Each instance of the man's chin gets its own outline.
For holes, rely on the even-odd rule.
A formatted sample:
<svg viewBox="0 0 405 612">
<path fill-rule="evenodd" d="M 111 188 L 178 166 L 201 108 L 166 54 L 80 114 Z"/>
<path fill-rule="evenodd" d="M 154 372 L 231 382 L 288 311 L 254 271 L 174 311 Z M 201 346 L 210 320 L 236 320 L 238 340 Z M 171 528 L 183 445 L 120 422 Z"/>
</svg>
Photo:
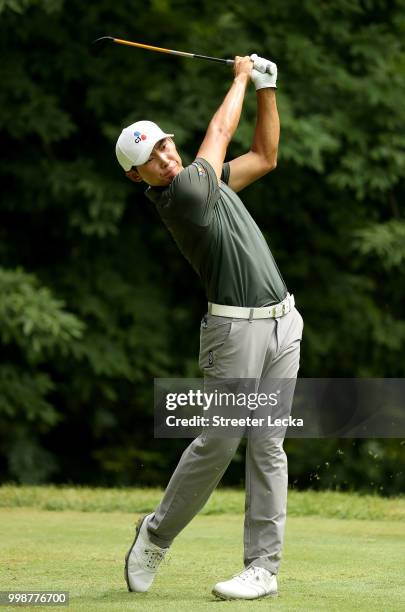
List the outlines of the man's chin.
<svg viewBox="0 0 405 612">
<path fill-rule="evenodd" d="M 163 177 L 164 185 L 170 185 L 171 183 L 180 171 L 180 168 L 176 167 L 167 177 Z"/>
<path fill-rule="evenodd" d="M 161 187 L 166 187 L 170 185 L 174 178 L 174 175 L 173 177 L 169 177 L 161 180 L 158 186 Z"/>
</svg>

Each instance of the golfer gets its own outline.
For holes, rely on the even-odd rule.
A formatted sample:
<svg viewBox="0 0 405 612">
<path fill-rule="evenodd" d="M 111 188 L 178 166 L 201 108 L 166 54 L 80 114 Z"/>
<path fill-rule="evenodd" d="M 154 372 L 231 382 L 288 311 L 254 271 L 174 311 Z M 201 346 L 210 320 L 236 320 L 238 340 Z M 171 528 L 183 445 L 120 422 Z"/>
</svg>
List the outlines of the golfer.
<svg viewBox="0 0 405 612">
<path fill-rule="evenodd" d="M 256 55 L 235 58 L 234 75 L 228 93 L 211 120 L 194 162 L 185 168 L 172 137 L 151 121 L 138 121 L 123 130 L 116 143 L 116 156 L 130 181 L 147 183 L 146 196 L 151 200 L 182 253 L 198 274 L 206 290 L 208 309 L 201 322 L 199 366 L 205 379 L 253 379 L 261 382 L 278 379 L 297 379 L 303 321 L 285 284 L 264 237 L 237 193 L 275 168 L 276 164 L 280 127 L 275 95 L 277 74 L 277 65 Z M 287 461 L 281 437 L 264 434 L 248 438 L 246 453 L 246 508 L 244 528 L 244 569 L 230 579 L 216 583 L 212 593 L 223 599 L 252 599 L 277 594 L 277 575 L 281 559 L 286 515 L 287 489 Z M 144 592 L 150 588 L 159 566 L 174 539 L 201 509 L 221 479 L 237 449 L 240 438 L 212 438 L 205 430 L 185 450 L 157 508 L 139 521 L 135 539 L 126 555 L 125 576 L 129 591 Z M 252 144 L 248 152 L 224 164 L 227 148 L 238 126 L 246 90 L 251 80 L 257 91 L 257 118 Z M 263 70 L 269 63 L 272 74 Z M 272 206 L 270 193 L 266 206 Z"/>
</svg>

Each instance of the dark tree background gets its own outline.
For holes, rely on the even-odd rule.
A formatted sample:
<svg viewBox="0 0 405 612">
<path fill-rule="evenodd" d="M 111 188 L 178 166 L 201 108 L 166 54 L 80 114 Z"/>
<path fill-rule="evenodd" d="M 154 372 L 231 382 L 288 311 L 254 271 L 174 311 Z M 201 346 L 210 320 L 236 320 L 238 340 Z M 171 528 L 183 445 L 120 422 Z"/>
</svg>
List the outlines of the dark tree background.
<svg viewBox="0 0 405 612">
<path fill-rule="evenodd" d="M 405 223 L 403 211 L 405 160 L 405 0 L 334 0 L 327 2 L 288 0 L 233 2 L 162 0 L 83 3 L 76 0 L 1 0 L 0 5 L 0 83 L 1 179 L 0 234 L 0 479 L 36 483 L 51 481 L 111 485 L 164 484 L 186 442 L 154 440 L 152 426 L 153 377 L 199 376 L 197 361 L 200 320 L 207 304 L 198 279 L 179 252 L 142 191 L 124 179 L 113 150 L 121 128 L 140 118 L 150 118 L 174 133 L 185 163 L 192 161 L 211 116 L 225 94 L 232 76 L 228 67 L 113 46 L 97 59 L 88 54 L 90 40 L 107 34 L 166 47 L 228 57 L 256 52 L 279 63 L 278 100 L 282 129 L 278 169 L 242 193 L 245 202 L 265 234 L 305 320 L 301 377 L 404 377 L 405 328 L 404 302 Z M 404 468 L 403 440 L 287 440 L 291 485 L 366 490 L 389 494 L 400 491 Z M 255 93 L 251 87 L 229 157 L 244 153 L 250 145 L 255 115 Z M 223 482 L 240 483 L 243 477 L 242 447 Z"/>
</svg>

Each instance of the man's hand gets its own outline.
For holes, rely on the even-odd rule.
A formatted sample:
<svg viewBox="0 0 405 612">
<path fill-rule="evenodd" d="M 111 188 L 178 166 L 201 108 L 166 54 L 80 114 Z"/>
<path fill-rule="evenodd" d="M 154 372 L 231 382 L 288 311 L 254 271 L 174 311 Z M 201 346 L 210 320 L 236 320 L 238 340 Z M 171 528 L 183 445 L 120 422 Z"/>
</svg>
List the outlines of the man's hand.
<svg viewBox="0 0 405 612">
<path fill-rule="evenodd" d="M 252 75 L 253 65 L 250 57 L 248 56 L 243 57 L 237 56 L 234 59 L 234 73 L 235 77 L 236 77 L 242 74 L 246 74 L 249 78 Z"/>
<path fill-rule="evenodd" d="M 251 73 L 251 79 L 255 86 L 256 90 L 267 88 L 277 88 L 276 82 L 277 80 L 277 65 L 269 60 L 261 57 L 257 56 L 257 54 L 252 54 L 250 57 L 251 63 L 252 61 L 254 67 Z M 270 65 L 271 70 L 271 74 L 265 72 L 267 65 Z"/>
</svg>

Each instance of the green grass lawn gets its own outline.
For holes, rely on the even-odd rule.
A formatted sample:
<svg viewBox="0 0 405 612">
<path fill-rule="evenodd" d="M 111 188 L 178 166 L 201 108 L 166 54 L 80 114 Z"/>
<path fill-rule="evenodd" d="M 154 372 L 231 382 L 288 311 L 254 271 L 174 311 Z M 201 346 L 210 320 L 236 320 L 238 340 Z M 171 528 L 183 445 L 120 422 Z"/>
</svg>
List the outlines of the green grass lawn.
<svg viewBox="0 0 405 612">
<path fill-rule="evenodd" d="M 216 491 L 205 510 L 177 538 L 149 593 L 143 594 L 127 593 L 123 574 L 123 557 L 132 540 L 140 505 L 143 511 L 150 511 L 161 492 L 154 490 L 107 490 L 102 503 L 102 490 L 19 487 L 0 487 L 1 552 L 0 557 L 0 590 L 46 589 L 70 591 L 70 610 L 214 610 L 257 610 L 267 608 L 286 611 L 353 610 L 397 611 L 404 609 L 405 589 L 403 578 L 404 556 L 404 499 L 385 499 L 337 493 L 291 492 L 283 562 L 279 576 L 279 598 L 250 601 L 218 602 L 211 594 L 212 586 L 242 569 L 243 494 L 238 491 Z M 119 504 L 133 506 L 135 512 L 116 510 Z M 58 505 L 58 511 L 42 508 L 47 498 L 53 508 Z M 78 509 L 71 509 L 73 498 Z"/>
</svg>

